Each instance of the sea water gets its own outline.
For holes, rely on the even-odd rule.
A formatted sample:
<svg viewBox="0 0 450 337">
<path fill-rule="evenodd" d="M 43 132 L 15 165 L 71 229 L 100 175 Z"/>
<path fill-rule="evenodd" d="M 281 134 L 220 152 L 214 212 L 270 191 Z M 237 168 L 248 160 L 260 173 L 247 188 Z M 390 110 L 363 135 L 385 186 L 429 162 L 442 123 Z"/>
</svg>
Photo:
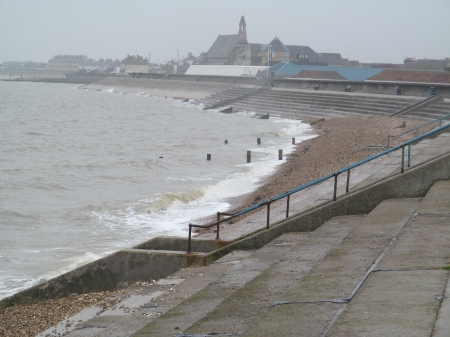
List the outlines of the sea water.
<svg viewBox="0 0 450 337">
<path fill-rule="evenodd" d="M 164 98 L 132 94 L 116 94 L 111 90 L 97 91 L 81 90 L 75 85 L 0 81 L 0 299 L 9 296 L 18 291 L 109 254 L 161 235 L 187 236 L 188 223 L 229 208 L 228 199 L 253 191 L 265 176 L 271 174 L 282 161 L 278 161 L 278 150 L 282 148 L 285 154 L 292 150 L 291 138 L 296 137 L 297 142 L 314 136 L 309 126 L 298 121 L 278 119 L 261 120 L 252 117 L 252 112 L 229 114 L 202 110 L 200 106 Z M 252 163 L 246 164 L 247 150 L 252 150 Z M 263 144 L 257 145 L 257 138 L 261 138 Z M 207 154 L 213 158 L 207 162 Z"/>
</svg>

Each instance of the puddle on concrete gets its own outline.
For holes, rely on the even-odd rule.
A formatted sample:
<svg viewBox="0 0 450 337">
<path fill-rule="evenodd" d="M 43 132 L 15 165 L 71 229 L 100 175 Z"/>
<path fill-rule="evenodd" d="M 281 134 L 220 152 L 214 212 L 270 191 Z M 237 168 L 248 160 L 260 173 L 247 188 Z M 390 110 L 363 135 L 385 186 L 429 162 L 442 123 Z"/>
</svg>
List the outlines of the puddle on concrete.
<svg viewBox="0 0 450 337">
<path fill-rule="evenodd" d="M 55 337 L 59 337 L 80 327 L 86 322 L 97 316 L 97 313 L 103 309 L 98 306 L 93 306 L 85 309 L 63 321 L 41 333 L 35 336 L 37 337 L 50 336 Z M 138 310 L 150 301 L 167 292 L 163 291 L 157 291 L 147 295 L 137 294 L 125 299 L 117 304 L 114 310 L 112 308 L 100 314 L 99 316 L 125 316 L 130 314 L 134 311 Z M 180 283 L 183 279 L 180 280 L 176 279 L 177 283 Z M 97 328 L 93 326 L 92 328 Z"/>
<path fill-rule="evenodd" d="M 157 282 L 158 285 L 173 285 L 181 283 L 185 279 L 162 279 Z"/>
<path fill-rule="evenodd" d="M 94 307 L 87 308 L 74 315 L 52 327 L 35 336 L 40 337 L 49 335 L 52 336 L 60 336 L 73 330 L 79 325 L 94 317 L 98 312 L 102 310 L 102 308 L 97 306 L 92 306 Z M 66 324 L 70 324 L 71 325 L 66 327 Z"/>
<path fill-rule="evenodd" d="M 165 291 L 157 291 L 147 295 L 133 295 L 119 303 L 114 307 L 100 314 L 100 316 L 117 315 L 125 316 L 130 314 L 134 311 L 138 310 L 148 302 L 166 293 Z"/>
</svg>

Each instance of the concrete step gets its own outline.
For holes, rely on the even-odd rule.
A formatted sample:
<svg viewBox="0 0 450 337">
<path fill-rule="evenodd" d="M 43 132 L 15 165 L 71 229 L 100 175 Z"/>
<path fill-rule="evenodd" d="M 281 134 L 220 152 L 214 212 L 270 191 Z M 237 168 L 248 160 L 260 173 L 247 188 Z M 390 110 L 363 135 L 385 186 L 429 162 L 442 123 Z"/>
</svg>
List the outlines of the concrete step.
<svg viewBox="0 0 450 337">
<path fill-rule="evenodd" d="M 135 336 L 156 336 L 169 335 L 173 330 L 172 326 L 176 323 L 185 334 L 212 333 L 229 333 L 246 330 L 245 325 L 254 324 L 266 310 L 268 306 L 290 287 L 297 282 L 296 278 L 300 275 L 305 274 L 330 251 L 337 247 L 353 228 L 363 221 L 364 216 L 354 216 L 352 217 L 338 217 L 331 220 L 310 235 L 295 233 L 283 235 L 260 250 L 256 254 L 282 251 L 282 255 L 276 254 L 276 260 L 262 272 L 244 276 L 236 277 L 235 282 L 244 277 L 248 281 L 233 292 L 227 291 L 231 280 L 226 278 L 218 284 L 211 285 L 210 290 L 199 293 L 194 303 L 192 298 L 170 312 L 162 316 L 138 332 Z M 206 311 L 201 308 L 218 296 L 223 300 L 211 310 Z M 248 263 L 253 264 L 253 260 L 249 259 Z M 245 270 L 241 270 L 246 274 L 249 274 Z"/>
<path fill-rule="evenodd" d="M 408 101 L 388 101 L 381 99 L 361 99 L 344 96 L 335 96 L 335 95 L 327 97 L 315 96 L 306 97 L 298 96 L 289 96 L 279 95 L 278 92 L 274 93 L 269 92 L 265 92 L 258 95 L 257 97 L 274 101 L 280 100 L 292 102 L 315 102 L 319 103 L 338 102 L 352 104 L 360 104 L 372 106 L 384 106 L 392 108 L 411 103 L 413 103 Z"/>
<path fill-rule="evenodd" d="M 229 270 L 238 265 L 246 258 L 252 255 L 252 250 L 228 255 L 205 268 L 201 267 L 192 267 L 183 269 L 166 278 L 154 283 L 147 284 L 143 287 L 134 286 L 129 289 L 126 299 L 116 305 L 116 309 L 99 314 L 100 308 L 89 308 L 74 318 L 68 318 L 69 322 L 75 321 L 79 326 L 67 335 L 73 337 L 96 336 L 129 336 L 155 319 L 205 288 L 223 277 Z M 58 333 L 63 334 L 65 330 L 61 331 L 53 327 L 43 333 L 43 337 L 48 333 L 53 337 L 59 336 Z M 124 303 L 130 301 L 135 303 L 131 305 Z"/>
<path fill-rule="evenodd" d="M 272 100 L 265 98 L 254 97 L 250 97 L 244 101 L 250 103 L 258 104 L 267 103 L 275 106 L 280 105 L 291 107 L 308 106 L 321 107 L 319 108 L 331 107 L 335 109 L 341 108 L 339 109 L 349 110 L 356 109 L 370 111 L 376 111 L 388 113 L 388 112 L 393 110 L 396 107 L 382 104 L 369 104 L 358 102 L 326 101 L 328 102 L 306 101 L 287 101 L 282 99 Z"/>
<path fill-rule="evenodd" d="M 232 104 L 235 111 L 253 111 L 261 113 L 278 114 L 285 116 L 290 114 L 294 116 L 297 115 L 320 117 L 341 117 L 362 116 L 366 117 L 371 115 L 380 116 L 384 116 L 387 114 L 381 114 L 374 112 L 370 113 L 366 111 L 360 110 L 347 111 L 343 111 L 339 109 L 322 109 L 318 107 L 311 106 L 305 107 L 293 107 L 289 108 L 282 106 L 275 106 L 270 104 L 266 104 L 262 103 L 257 105 L 252 104 L 248 104 L 240 101 Z"/>
<path fill-rule="evenodd" d="M 340 299 L 342 288 L 348 296 L 370 266 L 391 239 L 393 234 L 398 232 L 414 212 L 418 204 L 418 200 L 396 200 L 389 203 L 382 203 L 367 217 L 362 216 L 340 217 L 333 218 L 299 243 L 296 234 L 285 234 L 255 253 L 273 254 L 270 248 L 275 248 L 273 252 L 283 250 L 282 255 L 277 254 L 275 262 L 259 273 L 255 273 L 247 278 L 247 282 L 233 292 L 226 292 L 224 287 L 215 284 L 158 318 L 135 334 L 135 336 L 156 336 L 169 335 L 174 332 L 174 325 L 187 336 L 198 336 L 217 333 L 225 333 L 231 336 L 247 332 L 250 336 L 275 336 L 285 332 L 279 325 L 270 323 L 271 329 L 261 323 L 261 318 L 272 318 L 273 308 L 289 307 L 289 305 L 270 307 L 272 303 L 300 296 L 302 292 L 301 288 L 307 286 L 307 295 L 317 298 L 334 294 L 334 298 Z M 313 296 L 310 285 L 312 279 L 316 280 L 319 291 Z M 289 324 L 281 325 L 287 327 L 298 324 L 289 318 Z M 386 225 L 388 214 L 391 214 L 391 225 Z M 352 276 L 356 269 L 361 275 L 356 278 Z M 311 311 L 309 317 L 302 320 L 313 320 Z M 338 283 L 337 291 L 330 290 Z M 221 285 L 228 285 L 228 281 L 222 281 Z M 355 255 L 355 248 L 359 249 L 360 253 Z M 298 334 L 299 326 L 293 328 Z M 340 273 L 335 273 L 337 265 Z M 345 262 L 350 258 L 352 263 Z M 250 258 L 247 263 L 253 264 Z"/>
<path fill-rule="evenodd" d="M 401 104 L 407 102 L 412 102 L 417 99 L 414 97 L 393 97 L 388 95 L 378 96 L 358 94 L 356 95 L 348 95 L 341 93 L 318 92 L 314 93 L 300 92 L 294 91 L 276 90 L 272 90 L 267 94 L 280 97 L 296 97 L 322 99 L 335 99 L 339 98 L 343 99 L 360 100 L 372 101 L 381 100 L 396 105 Z"/>
<path fill-rule="evenodd" d="M 327 330 L 335 315 L 345 308 L 347 304 L 352 298 L 371 267 L 379 258 L 382 253 L 413 215 L 420 201 L 416 199 L 385 200 L 371 212 L 360 225 L 355 228 L 342 243 L 315 266 L 308 275 L 300 280 L 296 287 L 292 288 L 281 298 L 280 302 L 268 308 L 267 313 L 253 326 L 243 335 L 248 336 L 318 336 Z"/>
<path fill-rule="evenodd" d="M 137 332 L 134 336 L 159 336 L 170 335 L 184 330 L 203 317 L 215 309 L 218 305 L 241 289 L 253 279 L 262 273 L 272 265 L 277 262 L 287 253 L 308 238 L 309 233 L 298 233 L 290 235 L 281 236 L 264 247 L 258 250 L 231 268 L 219 278 L 174 308 L 149 324 Z M 230 263 L 233 259 L 231 254 L 213 263 L 213 266 L 225 263 Z M 207 273 L 209 267 L 205 267 L 204 272 Z"/>
<path fill-rule="evenodd" d="M 450 181 L 441 181 L 434 184 L 424 199 L 413 218 L 405 227 L 395 242 L 389 248 L 381 261 L 331 330 L 329 336 L 354 336 L 362 334 L 366 336 L 448 336 L 450 329 L 450 322 L 448 315 L 450 308 L 450 289 L 448 283 L 449 271 L 441 268 L 450 264 L 450 251 L 448 243 L 450 236 Z"/>
<path fill-rule="evenodd" d="M 425 111 L 420 110 L 418 111 L 412 111 L 401 115 L 400 117 L 406 117 L 410 118 L 414 117 L 418 119 L 427 120 L 434 120 L 439 118 L 445 115 L 446 114 L 440 114 L 427 112 Z"/>
</svg>

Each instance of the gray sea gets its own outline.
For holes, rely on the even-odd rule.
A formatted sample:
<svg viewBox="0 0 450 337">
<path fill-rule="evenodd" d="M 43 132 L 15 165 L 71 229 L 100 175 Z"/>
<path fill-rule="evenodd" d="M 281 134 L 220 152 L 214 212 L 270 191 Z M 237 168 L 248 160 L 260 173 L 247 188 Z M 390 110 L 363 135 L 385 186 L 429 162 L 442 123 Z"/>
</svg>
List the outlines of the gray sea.
<svg viewBox="0 0 450 337">
<path fill-rule="evenodd" d="M 187 236 L 188 224 L 196 219 L 228 209 L 228 199 L 253 191 L 265 176 L 271 174 L 282 161 L 278 161 L 278 148 L 286 154 L 292 151 L 291 138 L 296 137 L 297 142 L 315 136 L 309 126 L 298 121 L 277 119 L 261 120 L 252 117 L 252 112 L 244 112 L 230 115 L 202 110 L 200 106 L 164 98 L 130 94 L 115 94 L 112 90 L 100 91 L 79 90 L 77 85 L 0 81 L 0 299 L 9 296 L 20 290 L 56 276 L 111 253 L 161 235 Z M 246 164 L 246 150 L 252 150 L 252 164 Z M 256 138 L 261 138 L 263 144 L 257 145 Z M 207 154 L 211 154 L 212 160 L 206 161 Z"/>
</svg>

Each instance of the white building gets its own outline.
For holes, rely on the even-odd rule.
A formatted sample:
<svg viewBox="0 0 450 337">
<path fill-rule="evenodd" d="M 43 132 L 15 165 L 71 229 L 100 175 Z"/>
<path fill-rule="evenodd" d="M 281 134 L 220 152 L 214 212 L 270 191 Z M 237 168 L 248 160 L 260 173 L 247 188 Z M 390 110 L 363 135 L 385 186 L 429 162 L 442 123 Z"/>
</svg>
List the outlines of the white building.
<svg viewBox="0 0 450 337">
<path fill-rule="evenodd" d="M 239 76 L 246 77 L 256 77 L 259 71 L 260 73 L 267 72 L 267 66 L 248 66 L 226 65 L 191 65 L 185 74 L 186 75 L 226 76 L 230 76 L 235 77 Z"/>
</svg>

